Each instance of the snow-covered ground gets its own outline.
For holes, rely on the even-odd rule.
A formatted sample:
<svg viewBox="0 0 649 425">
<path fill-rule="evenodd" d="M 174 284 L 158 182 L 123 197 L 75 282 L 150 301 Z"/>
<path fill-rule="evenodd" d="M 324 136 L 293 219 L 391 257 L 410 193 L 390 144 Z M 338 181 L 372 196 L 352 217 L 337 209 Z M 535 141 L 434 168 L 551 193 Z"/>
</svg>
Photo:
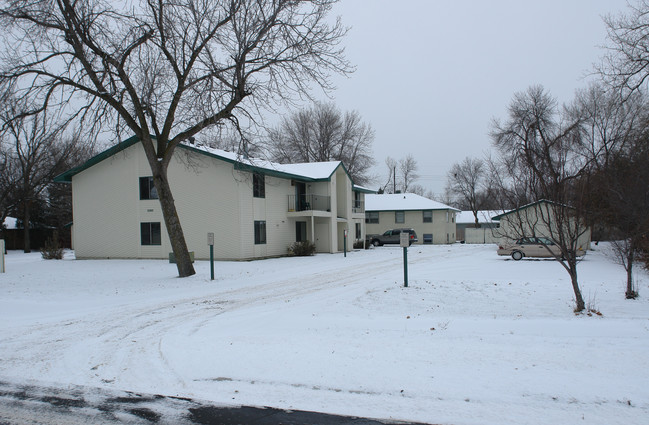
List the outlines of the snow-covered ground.
<svg viewBox="0 0 649 425">
<path fill-rule="evenodd" d="M 607 256 L 602 244 L 578 265 L 584 298 L 600 315 L 573 314 L 573 295 L 568 274 L 553 260 L 513 260 L 496 256 L 494 245 L 450 245 L 409 248 L 409 288 L 403 288 L 402 248 L 387 247 L 341 254 L 242 262 L 216 262 L 216 280 L 210 281 L 209 262 L 196 262 L 196 276 L 177 279 L 175 266 L 159 260 L 74 260 L 72 252 L 62 261 L 43 261 L 38 253 L 26 255 L 12 250 L 6 257 L 6 273 L 0 275 L 0 380 L 8 382 L 37 382 L 64 387 L 73 384 L 210 400 L 217 403 L 268 406 L 350 415 L 448 424 L 646 424 L 649 420 L 649 276 L 638 268 L 637 275 L 640 300 L 624 300 L 624 270 Z"/>
</svg>

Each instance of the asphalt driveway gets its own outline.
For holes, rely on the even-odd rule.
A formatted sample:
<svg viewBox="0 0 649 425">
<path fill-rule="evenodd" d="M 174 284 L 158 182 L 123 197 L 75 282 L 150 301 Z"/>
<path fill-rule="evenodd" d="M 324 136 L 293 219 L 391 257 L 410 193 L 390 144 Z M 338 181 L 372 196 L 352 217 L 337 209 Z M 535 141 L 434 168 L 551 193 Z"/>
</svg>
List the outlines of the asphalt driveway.
<svg viewBox="0 0 649 425">
<path fill-rule="evenodd" d="M 270 425 L 274 424 L 295 425 L 313 424 L 334 425 L 370 425 L 403 424 L 407 423 L 386 420 L 334 415 L 316 412 L 287 410 L 265 407 L 235 406 L 220 406 L 187 398 L 145 394 L 69 385 L 64 388 L 53 386 L 45 386 L 33 383 L 27 384 L 17 384 L 0 380 L 0 425 L 9 425 L 66 424 L 70 425 L 105 424 L 221 424 L 226 425 L 247 424 Z"/>
</svg>

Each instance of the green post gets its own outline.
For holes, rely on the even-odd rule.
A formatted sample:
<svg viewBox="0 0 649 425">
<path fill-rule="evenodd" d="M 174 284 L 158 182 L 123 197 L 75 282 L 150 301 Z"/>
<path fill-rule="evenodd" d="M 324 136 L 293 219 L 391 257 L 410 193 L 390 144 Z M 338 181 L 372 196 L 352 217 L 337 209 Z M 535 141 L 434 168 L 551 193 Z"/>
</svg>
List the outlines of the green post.
<svg viewBox="0 0 649 425">
<path fill-rule="evenodd" d="M 2 239 L 0 239 L 0 273 L 5 273 L 5 241 Z"/>
<path fill-rule="evenodd" d="M 403 247 L 404 268 L 404 287 L 408 287 L 408 276 L 407 257 L 407 247 Z"/>
<path fill-rule="evenodd" d="M 211 280 L 214 280 L 214 262 L 213 245 L 210 245 L 210 264 L 211 276 Z"/>
<path fill-rule="evenodd" d="M 207 235 L 207 242 L 209 246 L 210 252 L 210 264 L 211 276 L 211 280 L 214 280 L 214 256 L 213 252 L 214 240 L 214 233 L 210 231 Z"/>
</svg>

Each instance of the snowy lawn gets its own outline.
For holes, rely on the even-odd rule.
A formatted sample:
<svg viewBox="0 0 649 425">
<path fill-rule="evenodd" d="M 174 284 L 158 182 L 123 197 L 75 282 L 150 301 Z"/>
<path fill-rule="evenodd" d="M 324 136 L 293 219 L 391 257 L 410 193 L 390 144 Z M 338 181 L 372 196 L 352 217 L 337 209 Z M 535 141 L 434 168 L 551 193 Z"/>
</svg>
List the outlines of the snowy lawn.
<svg viewBox="0 0 649 425">
<path fill-rule="evenodd" d="M 408 250 L 410 288 L 403 288 L 402 248 L 390 247 L 313 257 L 215 263 L 217 279 L 210 282 L 209 262 L 196 262 L 197 276 L 177 279 L 175 266 L 159 260 L 74 260 L 71 252 L 64 261 L 43 261 L 38 253 L 26 255 L 12 250 L 6 257 L 7 273 L 0 275 L 0 380 L 62 386 L 74 384 L 201 399 L 226 404 L 268 406 L 351 415 L 448 424 L 649 424 L 649 276 L 638 268 L 637 275 L 640 300 L 624 300 L 624 270 L 606 255 L 607 245 L 601 245 L 580 263 L 578 272 L 585 300 L 601 315 L 575 315 L 569 275 L 553 260 L 513 260 L 495 255 L 495 245 L 455 245 L 449 246 L 416 246 Z"/>
</svg>

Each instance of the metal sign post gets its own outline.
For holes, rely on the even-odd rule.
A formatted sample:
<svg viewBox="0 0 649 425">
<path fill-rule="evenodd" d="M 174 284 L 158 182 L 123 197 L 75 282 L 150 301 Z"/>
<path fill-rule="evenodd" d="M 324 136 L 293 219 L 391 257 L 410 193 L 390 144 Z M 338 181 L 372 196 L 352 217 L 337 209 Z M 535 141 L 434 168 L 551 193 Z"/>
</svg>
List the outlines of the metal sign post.
<svg viewBox="0 0 649 425">
<path fill-rule="evenodd" d="M 1 239 L 0 240 L 0 273 L 4 273 L 5 271 L 5 241 Z"/>
<path fill-rule="evenodd" d="M 407 232 L 400 232 L 400 246 L 403 247 L 404 272 L 404 287 L 408 287 L 408 277 L 407 256 L 407 251 L 409 244 L 409 240 L 410 234 Z"/>
<path fill-rule="evenodd" d="M 214 255 L 213 251 L 214 247 L 214 233 L 210 232 L 207 235 L 207 242 L 209 246 L 210 250 L 210 264 L 211 276 L 211 280 L 214 280 Z"/>
<path fill-rule="evenodd" d="M 347 249 L 347 240 L 348 230 L 346 229 L 344 229 L 344 257 L 346 257 Z"/>
</svg>

